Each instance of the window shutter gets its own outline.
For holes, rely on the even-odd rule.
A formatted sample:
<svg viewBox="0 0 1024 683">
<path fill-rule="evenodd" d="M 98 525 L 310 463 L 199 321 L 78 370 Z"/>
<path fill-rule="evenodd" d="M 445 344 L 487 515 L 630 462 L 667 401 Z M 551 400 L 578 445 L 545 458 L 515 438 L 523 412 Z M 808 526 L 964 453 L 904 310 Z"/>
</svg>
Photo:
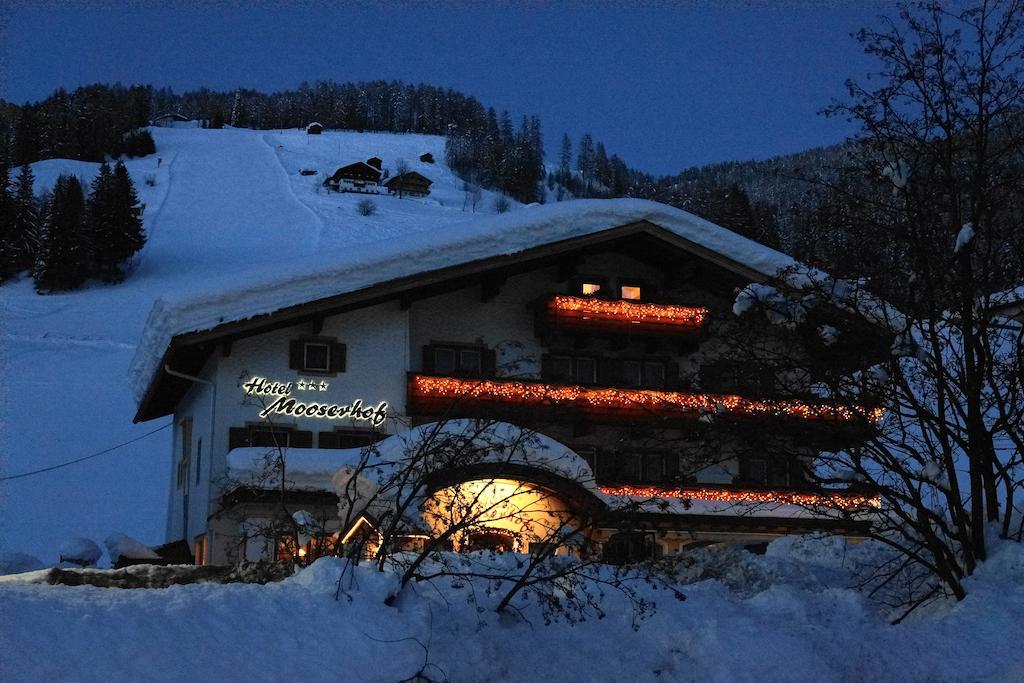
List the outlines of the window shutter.
<svg viewBox="0 0 1024 683">
<path fill-rule="evenodd" d="M 492 349 L 481 349 L 481 364 L 482 376 L 485 378 L 493 378 L 496 374 L 496 351 Z"/>
<path fill-rule="evenodd" d="M 306 431 L 296 430 L 291 432 L 290 437 L 290 446 L 296 448 L 312 448 L 312 431 Z"/>
<path fill-rule="evenodd" d="M 422 372 L 426 374 L 434 374 L 434 358 L 433 347 L 430 345 L 423 346 L 422 368 Z"/>
<path fill-rule="evenodd" d="M 302 340 L 291 340 L 289 346 L 289 368 L 296 370 L 302 370 L 304 361 L 303 354 L 304 349 Z"/>
<path fill-rule="evenodd" d="M 329 431 L 331 432 L 318 432 L 318 447 L 322 449 L 335 449 L 340 448 L 339 435 L 337 432 Z"/>
<path fill-rule="evenodd" d="M 331 348 L 330 371 L 336 373 L 346 372 L 347 354 L 347 346 L 343 343 L 332 343 Z"/>
<path fill-rule="evenodd" d="M 249 430 L 246 428 L 239 428 L 233 427 L 229 429 L 229 450 L 237 448 L 247 447 L 251 445 L 250 442 Z"/>
</svg>

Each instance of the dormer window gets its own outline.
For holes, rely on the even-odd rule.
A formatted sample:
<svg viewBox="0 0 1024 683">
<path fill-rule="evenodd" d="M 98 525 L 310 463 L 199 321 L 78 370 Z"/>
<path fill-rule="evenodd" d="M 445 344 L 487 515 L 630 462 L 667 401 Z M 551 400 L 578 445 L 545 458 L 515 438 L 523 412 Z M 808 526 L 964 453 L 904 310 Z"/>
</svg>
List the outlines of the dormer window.
<svg viewBox="0 0 1024 683">
<path fill-rule="evenodd" d="M 642 299 L 642 288 L 638 285 L 620 285 L 620 298 L 624 300 L 639 301 Z"/>
</svg>

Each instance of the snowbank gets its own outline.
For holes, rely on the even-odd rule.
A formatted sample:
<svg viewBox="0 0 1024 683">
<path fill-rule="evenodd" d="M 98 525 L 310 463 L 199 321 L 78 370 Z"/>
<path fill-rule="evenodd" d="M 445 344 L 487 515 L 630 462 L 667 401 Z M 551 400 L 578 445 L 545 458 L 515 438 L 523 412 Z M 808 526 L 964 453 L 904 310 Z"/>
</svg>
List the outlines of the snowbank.
<svg viewBox="0 0 1024 683">
<path fill-rule="evenodd" d="M 0 631 L 0 651 L 20 653 L 0 676 L 6 681 L 214 680 L 395 681 L 412 677 L 427 661 L 432 680 L 473 681 L 855 681 L 1020 681 L 1024 675 L 1024 650 L 1013 646 L 1024 638 L 1024 547 L 1004 543 L 968 583 L 969 596 L 960 604 L 944 603 L 925 609 L 897 627 L 888 625 L 889 614 L 849 586 L 851 558 L 871 552 L 866 545 L 847 548 L 841 542 L 785 539 L 771 544 L 765 556 L 710 550 L 679 569 L 683 603 L 666 592 L 638 583 L 642 597 L 656 602 L 657 610 L 634 631 L 628 603 L 612 589 L 604 598 L 605 619 L 591 618 L 572 626 L 562 621 L 545 627 L 535 603 L 520 599 L 523 620 L 493 613 L 498 596 L 448 579 L 417 585 L 392 609 L 381 604 L 394 585 L 395 575 L 358 566 L 349 599 L 333 599 L 342 561 L 327 558 L 283 582 L 264 585 L 185 585 L 151 591 L 0 583 L 5 625 Z M 515 558 L 504 556 L 493 562 L 506 565 Z"/>
</svg>

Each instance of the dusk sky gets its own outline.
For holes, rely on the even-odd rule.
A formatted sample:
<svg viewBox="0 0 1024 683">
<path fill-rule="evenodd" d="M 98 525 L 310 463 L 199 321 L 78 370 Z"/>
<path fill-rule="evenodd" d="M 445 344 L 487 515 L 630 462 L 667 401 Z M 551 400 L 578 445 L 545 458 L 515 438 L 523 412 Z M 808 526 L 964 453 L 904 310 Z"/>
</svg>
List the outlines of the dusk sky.
<svg viewBox="0 0 1024 683">
<path fill-rule="evenodd" d="M 18 103 L 43 98 L 59 85 L 69 89 L 90 82 L 148 83 L 181 91 L 198 87 L 229 89 L 241 86 L 265 90 L 294 88 L 304 81 L 391 79 L 440 85 L 464 91 L 491 107 L 541 116 L 550 156 L 565 130 L 574 140 L 587 131 L 633 166 L 655 173 L 670 173 L 689 166 L 717 161 L 761 158 L 839 141 L 852 131 L 849 124 L 816 113 L 834 97 L 842 96 L 844 79 L 863 76 L 872 65 L 850 33 L 897 11 L 891 2 L 821 3 L 689 3 L 636 5 L 604 3 L 333 4 L 328 10 L 298 3 L 257 3 L 257 10 L 234 4 L 164 4 L 126 9 L 111 3 L 16 3 L 3 11 L 1 97 Z"/>
</svg>

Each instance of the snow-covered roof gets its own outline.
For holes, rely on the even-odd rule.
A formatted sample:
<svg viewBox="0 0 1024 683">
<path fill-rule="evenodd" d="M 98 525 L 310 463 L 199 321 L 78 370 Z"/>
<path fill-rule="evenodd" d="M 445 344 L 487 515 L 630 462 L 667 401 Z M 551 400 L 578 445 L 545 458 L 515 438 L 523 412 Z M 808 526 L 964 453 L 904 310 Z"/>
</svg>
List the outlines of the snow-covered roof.
<svg viewBox="0 0 1024 683">
<path fill-rule="evenodd" d="M 275 262 L 275 269 L 231 273 L 208 281 L 204 290 L 182 297 L 169 296 L 158 299 L 152 308 L 129 373 L 137 400 L 141 400 L 159 367 L 164 353 L 175 336 L 275 312 L 281 309 L 363 289 L 397 279 L 498 256 L 507 255 L 640 222 L 654 224 L 692 244 L 695 250 L 709 252 L 746 273 L 770 278 L 781 270 L 798 265 L 792 258 L 689 213 L 660 203 L 634 199 L 577 200 L 524 208 L 517 211 L 411 233 L 401 240 L 376 241 L 342 251 L 314 255 L 290 262 Z"/>
</svg>

